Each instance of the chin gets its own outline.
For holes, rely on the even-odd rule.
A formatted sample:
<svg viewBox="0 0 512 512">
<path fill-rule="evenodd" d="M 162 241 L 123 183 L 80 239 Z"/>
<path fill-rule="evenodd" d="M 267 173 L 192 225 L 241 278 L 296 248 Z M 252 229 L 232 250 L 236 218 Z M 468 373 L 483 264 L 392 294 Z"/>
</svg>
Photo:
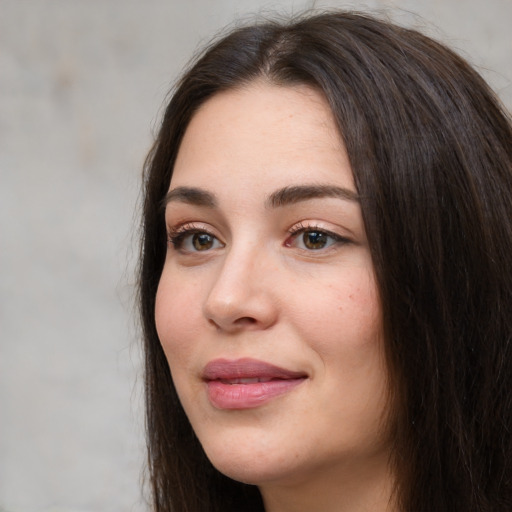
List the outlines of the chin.
<svg viewBox="0 0 512 512">
<path fill-rule="evenodd" d="M 218 471 L 236 481 L 261 487 L 268 484 L 293 485 L 304 485 L 309 479 L 336 474 L 349 475 L 362 468 L 374 467 L 376 469 L 387 465 L 389 460 L 389 445 L 384 440 L 374 444 L 369 443 L 363 446 L 340 443 L 340 446 L 322 448 L 319 443 L 301 443 L 297 440 L 301 437 L 290 434 L 283 436 L 266 436 L 261 432 L 256 430 L 249 434 L 246 429 L 242 434 L 231 431 L 229 435 L 203 438 L 203 448 L 209 460 Z"/>
<path fill-rule="evenodd" d="M 247 484 L 259 486 L 259 485 L 273 479 L 268 467 L 263 468 L 257 467 L 251 463 L 243 464 L 239 464 L 231 462 L 223 461 L 219 464 L 212 461 L 215 468 L 220 472 L 233 480 Z"/>
<path fill-rule="evenodd" d="M 291 461 L 285 454 L 277 454 L 275 450 L 269 447 L 265 448 L 253 444 L 253 446 L 247 446 L 243 449 L 233 450 L 233 442 L 230 449 L 226 449 L 226 445 L 220 446 L 206 446 L 205 451 L 208 458 L 215 468 L 225 475 L 234 480 L 248 484 L 257 485 L 270 481 L 279 480 L 290 476 L 298 469 L 292 467 Z"/>
</svg>

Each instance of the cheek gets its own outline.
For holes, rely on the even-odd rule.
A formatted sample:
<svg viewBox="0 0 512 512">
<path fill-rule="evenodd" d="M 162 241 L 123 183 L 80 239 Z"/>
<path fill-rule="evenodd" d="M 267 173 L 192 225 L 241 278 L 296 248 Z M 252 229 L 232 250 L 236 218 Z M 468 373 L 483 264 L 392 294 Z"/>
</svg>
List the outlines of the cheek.
<svg viewBox="0 0 512 512">
<path fill-rule="evenodd" d="M 166 278 L 164 273 L 158 287 L 155 306 L 155 322 L 158 335 L 167 358 L 170 364 L 183 363 L 187 358 L 187 354 L 192 347 L 191 340 L 197 339 L 200 324 L 197 311 L 198 298 L 193 287 L 181 287 L 178 281 Z"/>
<path fill-rule="evenodd" d="M 314 294 L 309 293 L 309 299 L 306 303 L 307 308 L 297 304 L 296 312 L 308 322 L 302 322 L 310 340 L 314 340 L 317 349 L 326 356 L 334 356 L 341 351 L 352 350 L 364 357 L 366 351 L 375 351 L 375 347 L 379 345 L 382 338 L 382 322 L 380 302 L 373 277 L 370 272 L 354 270 L 349 277 L 341 275 L 339 279 L 331 279 Z"/>
</svg>

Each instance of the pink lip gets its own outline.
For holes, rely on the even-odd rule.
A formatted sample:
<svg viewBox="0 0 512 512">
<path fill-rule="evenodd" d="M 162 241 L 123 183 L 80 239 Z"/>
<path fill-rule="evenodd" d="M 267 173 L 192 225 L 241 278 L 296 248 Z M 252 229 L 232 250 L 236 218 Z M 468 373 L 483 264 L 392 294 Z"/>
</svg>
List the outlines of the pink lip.
<svg viewBox="0 0 512 512">
<path fill-rule="evenodd" d="M 307 377 L 306 373 L 288 370 L 257 360 L 245 358 L 236 360 L 217 359 L 207 364 L 203 371 L 202 376 L 207 385 L 208 397 L 212 405 L 220 409 L 245 409 L 257 407 L 280 395 L 285 394 L 304 381 Z"/>
</svg>

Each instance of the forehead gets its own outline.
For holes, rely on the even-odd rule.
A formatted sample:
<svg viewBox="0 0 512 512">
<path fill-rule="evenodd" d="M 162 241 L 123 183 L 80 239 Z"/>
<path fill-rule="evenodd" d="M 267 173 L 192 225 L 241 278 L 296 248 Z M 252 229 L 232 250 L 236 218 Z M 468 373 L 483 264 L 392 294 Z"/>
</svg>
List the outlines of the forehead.
<svg viewBox="0 0 512 512">
<path fill-rule="evenodd" d="M 353 188 L 353 181 L 349 163 L 335 120 L 326 100 L 320 92 L 308 86 L 277 86 L 262 81 L 250 84 L 242 88 L 219 93 L 204 103 L 192 119 L 186 131 L 179 150 L 172 177 L 171 186 L 207 185 L 214 187 L 227 178 L 231 189 L 238 186 L 260 188 L 262 183 L 277 187 L 307 182 L 330 183 Z"/>
</svg>

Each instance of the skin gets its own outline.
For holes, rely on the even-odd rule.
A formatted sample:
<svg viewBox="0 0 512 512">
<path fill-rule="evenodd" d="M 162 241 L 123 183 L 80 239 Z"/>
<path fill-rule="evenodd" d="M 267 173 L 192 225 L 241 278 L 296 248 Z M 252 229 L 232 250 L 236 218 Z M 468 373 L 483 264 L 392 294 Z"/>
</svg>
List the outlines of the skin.
<svg viewBox="0 0 512 512">
<path fill-rule="evenodd" d="M 312 511 L 388 511 L 393 480 L 389 470 L 389 436 L 385 426 L 388 382 L 383 350 L 381 311 L 365 230 L 350 165 L 331 113 L 321 93 L 305 86 L 283 87 L 260 81 L 236 90 L 221 93 L 206 102 L 194 116 L 184 136 L 175 166 L 165 216 L 171 240 L 157 295 L 155 316 L 158 333 L 181 401 L 195 431 L 213 465 L 231 478 L 260 486 L 267 512 Z M 220 409 L 211 403 L 201 374 L 206 364 L 218 358 L 233 360 L 250 357 L 308 376 L 299 386 L 256 407 L 237 410 Z M 269 204 L 271 195 L 287 186 L 317 186 L 312 198 L 286 198 L 282 204 Z M 208 201 L 179 192 L 184 186 L 209 193 Z M 346 191 L 342 194 L 333 191 L 333 187 Z"/>
</svg>

